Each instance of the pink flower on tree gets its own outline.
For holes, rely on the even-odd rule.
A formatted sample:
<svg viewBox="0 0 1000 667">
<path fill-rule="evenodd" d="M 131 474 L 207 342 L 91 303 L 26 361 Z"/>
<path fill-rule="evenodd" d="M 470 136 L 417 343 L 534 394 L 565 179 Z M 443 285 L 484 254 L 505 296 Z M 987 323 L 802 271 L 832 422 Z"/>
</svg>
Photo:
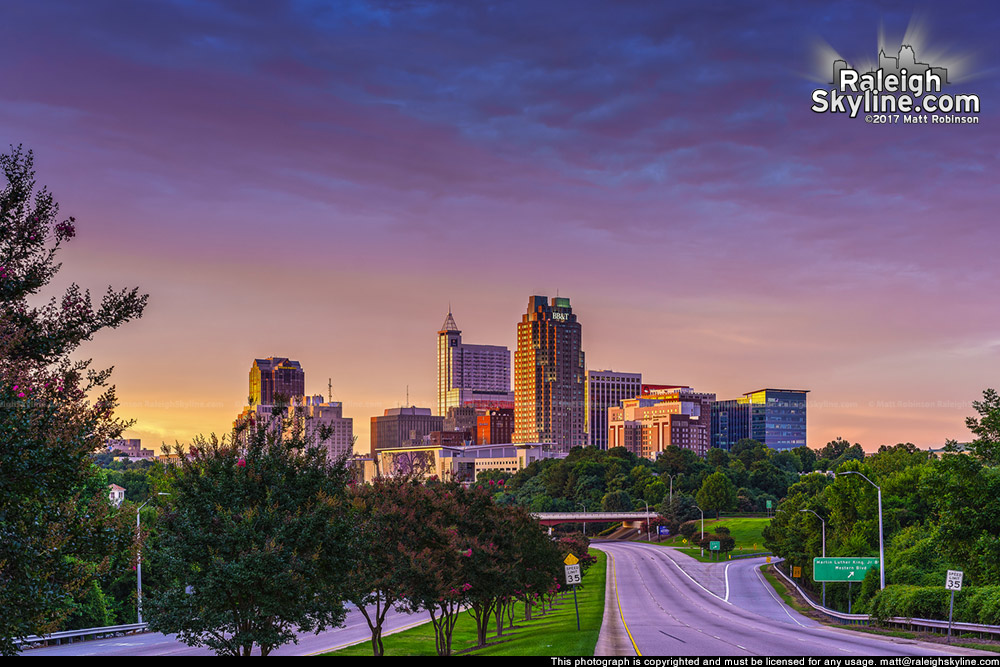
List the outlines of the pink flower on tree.
<svg viewBox="0 0 1000 667">
<path fill-rule="evenodd" d="M 75 227 L 73 224 L 74 219 L 70 217 L 69 221 L 65 221 L 57 224 L 55 228 L 57 240 L 61 241 L 74 238 L 76 234 Z"/>
</svg>

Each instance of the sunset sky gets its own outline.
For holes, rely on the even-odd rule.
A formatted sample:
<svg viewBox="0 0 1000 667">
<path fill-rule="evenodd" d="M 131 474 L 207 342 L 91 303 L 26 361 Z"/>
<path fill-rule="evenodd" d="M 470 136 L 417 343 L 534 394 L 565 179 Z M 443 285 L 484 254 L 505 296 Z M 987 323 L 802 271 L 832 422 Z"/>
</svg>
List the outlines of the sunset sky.
<svg viewBox="0 0 1000 667">
<path fill-rule="evenodd" d="M 65 248 L 58 287 L 74 281 L 93 290 L 137 286 L 151 296 L 142 320 L 103 334 L 80 350 L 101 366 L 114 365 L 122 415 L 139 420 L 128 434 L 150 448 L 228 429 L 248 394 L 248 371 L 254 357 L 285 356 L 302 362 L 308 392 L 326 394 L 328 377 L 366 450 L 371 416 L 405 402 L 435 406 L 435 336 L 450 307 L 466 342 L 515 346 L 516 325 L 532 294 L 569 297 L 582 325 L 587 368 L 640 372 L 648 382 L 688 384 L 727 399 L 765 386 L 809 389 L 808 437 L 815 448 L 840 435 L 870 449 L 907 440 L 923 447 L 971 438 L 963 423 L 986 387 L 1000 387 L 1000 170 L 999 9 L 995 2 L 952 2 L 926 12 L 925 52 L 953 65 L 953 92 L 980 95 L 979 125 L 870 125 L 861 118 L 810 112 L 812 90 L 825 85 L 822 43 L 846 59 L 875 59 L 880 24 L 896 49 L 918 6 L 911 2 L 310 2 L 33 2 L 5 1 L 0 22 L 0 142 L 34 149 L 38 179 L 78 221 L 78 237 Z"/>
</svg>

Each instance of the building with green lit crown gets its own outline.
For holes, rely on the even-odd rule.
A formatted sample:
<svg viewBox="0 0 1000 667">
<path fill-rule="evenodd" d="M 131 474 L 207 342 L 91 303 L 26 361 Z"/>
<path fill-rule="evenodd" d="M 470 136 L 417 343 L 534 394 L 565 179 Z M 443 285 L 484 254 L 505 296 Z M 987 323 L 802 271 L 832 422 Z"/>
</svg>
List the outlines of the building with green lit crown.
<svg viewBox="0 0 1000 667">
<path fill-rule="evenodd" d="M 731 449 L 739 440 L 749 438 L 765 444 L 770 448 L 782 450 L 806 446 L 806 395 L 809 390 L 797 390 L 768 388 L 747 393 L 736 399 L 713 402 L 711 410 L 711 446 L 727 450 Z"/>
</svg>

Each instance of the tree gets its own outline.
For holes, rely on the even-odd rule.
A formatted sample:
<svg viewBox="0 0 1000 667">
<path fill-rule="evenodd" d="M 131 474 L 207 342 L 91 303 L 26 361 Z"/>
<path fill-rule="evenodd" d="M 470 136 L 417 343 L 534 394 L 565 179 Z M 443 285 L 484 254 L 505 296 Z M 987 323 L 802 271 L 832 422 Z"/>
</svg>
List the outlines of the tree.
<svg viewBox="0 0 1000 667">
<path fill-rule="evenodd" d="M 393 605 L 405 606 L 403 573 L 405 568 L 406 551 L 399 545 L 414 542 L 419 531 L 422 517 L 417 514 L 418 502 L 414 495 L 423 493 L 417 482 L 410 479 L 378 477 L 371 482 L 354 487 L 352 497 L 359 534 L 358 546 L 350 574 L 350 588 L 347 599 L 356 605 L 365 618 L 371 632 L 371 642 L 374 656 L 384 655 L 382 629 L 386 615 Z"/>
<path fill-rule="evenodd" d="M 295 633 L 317 631 L 341 624 L 346 612 L 342 603 L 356 546 L 351 507 L 345 495 L 349 472 L 343 461 L 328 461 L 326 448 L 307 438 L 302 428 L 286 430 L 267 423 L 248 427 L 239 436 L 240 447 L 214 437 L 196 439 L 172 477 L 172 491 L 160 522 L 160 545 L 153 564 L 164 571 L 173 584 L 151 596 L 147 607 L 151 630 L 178 634 L 180 640 L 192 646 L 206 646 L 222 655 L 249 655 L 258 646 L 262 655 L 289 641 L 297 641 Z"/>
<path fill-rule="evenodd" d="M 604 496 L 601 502 L 601 506 L 604 511 L 631 511 L 634 509 L 631 497 L 628 492 L 623 490 L 609 493 Z"/>
<path fill-rule="evenodd" d="M 766 459 L 769 451 L 765 444 L 749 438 L 743 438 L 733 445 L 731 452 L 731 456 L 740 460 L 748 470 L 752 468 L 754 463 Z"/>
<path fill-rule="evenodd" d="M 708 464 L 715 469 L 722 467 L 728 466 L 730 462 L 730 457 L 729 452 L 723 449 L 713 447 L 709 449 L 706 458 Z"/>
<path fill-rule="evenodd" d="M 398 545 L 404 552 L 405 559 L 401 576 L 404 583 L 404 597 L 411 612 L 421 608 L 429 612 L 435 633 L 436 651 L 441 656 L 451 655 L 452 634 L 462 608 L 468 603 L 471 583 L 466 580 L 463 559 L 471 557 L 474 552 L 459 529 L 463 508 L 457 498 L 463 488 L 456 483 L 436 484 L 416 487 L 420 491 L 413 494 L 412 500 L 415 510 L 422 520 L 411 542 Z"/>
<path fill-rule="evenodd" d="M 987 465 L 995 466 L 1000 465 L 1000 396 L 995 389 L 985 389 L 983 396 L 983 401 L 973 401 L 973 407 L 980 416 L 979 419 L 970 416 L 966 420 L 966 426 L 978 437 L 971 444 L 971 451 Z"/>
<path fill-rule="evenodd" d="M 704 510 L 716 510 L 717 518 L 722 511 L 727 511 L 733 508 L 736 502 L 736 489 L 726 475 L 720 471 L 708 476 L 703 483 L 696 497 L 699 506 Z"/>
<path fill-rule="evenodd" d="M 502 616 L 505 610 L 512 626 L 513 623 L 513 599 L 524 600 L 526 617 L 530 619 L 530 605 L 543 594 L 562 570 L 562 557 L 560 551 L 566 539 L 560 541 L 559 546 L 549 538 L 538 521 L 522 508 L 505 508 L 501 520 L 509 538 L 505 545 L 514 547 L 508 556 L 507 575 L 508 588 L 501 598 L 497 613 L 497 633 L 502 635 Z M 586 538 L 577 535 L 572 544 L 586 543 Z M 590 563 L 582 563 L 585 569 Z"/>
<path fill-rule="evenodd" d="M 0 166 L 7 183 L 0 193 L 0 451 L 0 654 L 14 654 L 16 637 L 53 631 L 70 611 L 68 603 L 76 594 L 86 595 L 94 577 L 106 570 L 109 557 L 132 543 L 127 516 L 109 506 L 106 485 L 88 456 L 130 424 L 112 416 L 117 403 L 113 387 L 108 387 L 110 372 L 90 369 L 90 361 L 72 361 L 69 355 L 103 328 L 115 328 L 141 315 L 148 297 L 134 290 L 117 292 L 109 289 L 96 308 L 89 293 L 72 284 L 59 299 L 53 298 L 39 308 L 28 302 L 51 282 L 61 265 L 55 262 L 58 251 L 77 234 L 75 218 L 59 219 L 58 206 L 48 189 L 36 190 L 32 153 L 19 147 L 0 157 Z"/>
</svg>

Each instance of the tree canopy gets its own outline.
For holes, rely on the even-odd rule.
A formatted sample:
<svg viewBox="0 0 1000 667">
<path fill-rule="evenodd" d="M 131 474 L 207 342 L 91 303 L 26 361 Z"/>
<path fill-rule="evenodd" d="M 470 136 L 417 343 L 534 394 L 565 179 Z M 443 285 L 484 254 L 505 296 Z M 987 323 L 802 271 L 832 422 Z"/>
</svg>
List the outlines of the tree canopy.
<svg viewBox="0 0 1000 667">
<path fill-rule="evenodd" d="M 160 520 L 160 542 L 152 557 L 170 583 L 149 597 L 148 610 L 150 629 L 174 634 L 191 646 L 207 646 L 222 655 L 250 655 L 256 646 L 264 656 L 284 643 L 297 641 L 295 633 L 317 631 L 340 624 L 345 616 L 344 604 L 357 538 L 346 490 L 348 471 L 343 461 L 328 461 L 326 448 L 305 435 L 305 429 L 286 430 L 265 424 L 244 431 L 237 447 L 229 439 L 197 438 L 171 475 L 171 495 Z"/>
<path fill-rule="evenodd" d="M 118 437 L 129 424 L 113 416 L 117 401 L 113 387 L 108 387 L 110 370 L 91 370 L 89 360 L 73 361 L 69 355 L 103 329 L 117 327 L 141 315 L 148 299 L 136 289 L 116 291 L 109 288 L 98 304 L 75 283 L 42 305 L 33 305 L 58 272 L 57 253 L 78 234 L 74 217 L 60 219 L 58 204 L 47 188 L 36 188 L 33 154 L 17 147 L 0 157 L 5 183 L 0 191 L 0 448 L 0 654 L 15 653 L 13 638 L 55 630 L 73 610 L 74 595 L 87 596 L 96 576 L 107 570 L 112 555 L 128 548 L 132 540 L 127 516 L 110 506 L 105 478 L 88 456 L 110 438 Z"/>
</svg>

